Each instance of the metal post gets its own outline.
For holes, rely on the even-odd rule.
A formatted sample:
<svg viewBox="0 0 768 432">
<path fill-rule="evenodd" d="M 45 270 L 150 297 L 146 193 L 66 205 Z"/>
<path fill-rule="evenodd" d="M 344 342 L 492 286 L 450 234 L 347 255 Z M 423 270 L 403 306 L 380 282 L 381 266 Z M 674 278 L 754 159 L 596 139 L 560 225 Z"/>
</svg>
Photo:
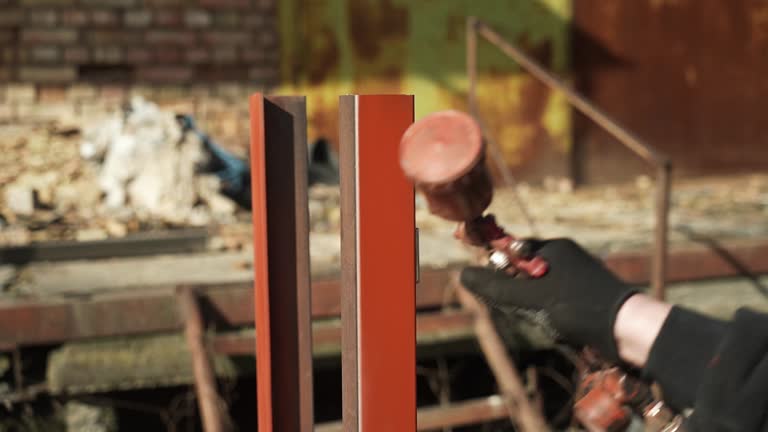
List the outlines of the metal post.
<svg viewBox="0 0 768 432">
<path fill-rule="evenodd" d="M 256 330 L 258 425 L 259 431 L 272 432 L 311 431 L 313 426 L 313 401 L 310 300 L 310 278 L 308 236 L 306 105 L 304 97 L 266 97 L 255 93 L 250 100 L 251 130 L 251 164 L 254 243 L 254 287 Z"/>
<path fill-rule="evenodd" d="M 340 152 L 342 239 L 342 405 L 343 427 L 345 431 L 384 432 L 395 431 L 410 432 L 416 431 L 415 314 L 415 283 L 416 274 L 414 202 L 414 190 L 401 171 L 398 159 L 400 137 L 413 121 L 413 97 L 402 95 L 350 96 L 340 97 Z"/>
<path fill-rule="evenodd" d="M 655 237 L 652 271 L 652 290 L 654 297 L 660 300 L 664 300 L 666 295 L 665 287 L 667 276 L 668 248 L 668 234 L 669 214 L 671 187 L 671 165 L 667 162 L 661 165 L 657 170 L 656 179 L 656 214 Z"/>
</svg>

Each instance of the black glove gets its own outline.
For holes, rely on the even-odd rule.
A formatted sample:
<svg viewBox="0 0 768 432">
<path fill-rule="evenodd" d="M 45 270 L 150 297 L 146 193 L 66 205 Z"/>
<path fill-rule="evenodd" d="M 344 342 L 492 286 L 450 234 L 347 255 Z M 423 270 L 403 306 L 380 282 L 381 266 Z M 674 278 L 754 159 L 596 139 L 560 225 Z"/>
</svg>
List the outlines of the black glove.
<svg viewBox="0 0 768 432">
<path fill-rule="evenodd" d="M 613 331 L 614 323 L 618 310 L 627 299 L 637 291 L 619 280 L 596 259 L 570 239 L 557 239 L 548 241 L 533 241 L 534 253 L 544 258 L 549 264 L 549 270 L 547 274 L 537 279 L 510 276 L 505 273 L 485 268 L 465 268 L 461 275 L 461 283 L 488 305 L 506 314 L 516 314 L 550 326 L 566 342 L 575 345 L 588 345 L 596 349 L 606 360 L 617 362 L 619 358 Z"/>
</svg>

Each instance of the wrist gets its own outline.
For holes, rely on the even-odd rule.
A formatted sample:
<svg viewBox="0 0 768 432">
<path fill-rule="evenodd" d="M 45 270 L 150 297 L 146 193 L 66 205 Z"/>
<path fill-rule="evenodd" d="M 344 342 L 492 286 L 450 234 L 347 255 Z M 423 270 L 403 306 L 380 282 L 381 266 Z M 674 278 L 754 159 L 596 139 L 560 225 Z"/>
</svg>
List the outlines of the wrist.
<svg viewBox="0 0 768 432">
<path fill-rule="evenodd" d="M 613 331 L 619 356 L 628 363 L 637 367 L 642 367 L 646 364 L 651 348 L 671 310 L 672 305 L 662 302 L 644 294 L 635 294 L 626 300 L 619 310 L 614 323 Z"/>
</svg>

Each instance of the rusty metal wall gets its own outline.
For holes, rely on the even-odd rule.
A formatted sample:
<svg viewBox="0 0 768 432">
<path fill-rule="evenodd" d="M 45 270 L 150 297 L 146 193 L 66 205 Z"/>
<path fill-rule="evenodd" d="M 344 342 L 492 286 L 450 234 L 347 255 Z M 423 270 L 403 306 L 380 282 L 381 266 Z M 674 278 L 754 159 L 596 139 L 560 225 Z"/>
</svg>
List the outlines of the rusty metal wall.
<svg viewBox="0 0 768 432">
<path fill-rule="evenodd" d="M 474 15 L 482 18 L 545 64 L 561 73 L 567 73 L 569 61 L 570 0 L 548 0 L 526 1 L 488 0 L 471 2 L 466 0 L 415 1 L 401 0 L 284 0 L 279 3 L 281 50 L 281 92 L 307 94 L 310 139 L 324 136 L 335 142 L 338 135 L 338 94 L 395 93 L 416 95 L 416 118 L 440 109 L 466 109 L 467 78 L 465 70 L 465 24 L 467 16 Z M 478 105 L 491 130 L 504 150 L 506 159 L 517 176 L 535 180 L 548 175 L 563 175 L 567 173 L 571 137 L 569 108 L 564 99 L 519 70 L 515 63 L 488 44 L 484 43 L 479 46 L 479 72 Z"/>
<path fill-rule="evenodd" d="M 676 176 L 691 176 L 765 170 L 768 166 L 768 129 L 764 120 L 768 105 L 768 6 L 765 1 L 670 0 L 613 1 L 578 0 L 573 2 L 572 59 L 577 86 L 601 107 L 657 148 L 672 157 Z M 586 183 L 595 183 L 628 180 L 639 174 L 648 172 L 645 165 L 583 117 L 574 114 L 575 165 Z"/>
</svg>

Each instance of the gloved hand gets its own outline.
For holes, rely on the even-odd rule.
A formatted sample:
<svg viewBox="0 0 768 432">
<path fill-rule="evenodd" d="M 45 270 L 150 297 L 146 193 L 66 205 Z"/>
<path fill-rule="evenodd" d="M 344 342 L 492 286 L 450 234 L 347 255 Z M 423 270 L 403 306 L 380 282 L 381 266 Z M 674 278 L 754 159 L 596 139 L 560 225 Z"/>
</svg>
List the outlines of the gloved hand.
<svg viewBox="0 0 768 432">
<path fill-rule="evenodd" d="M 549 326 L 557 332 L 557 336 L 572 345 L 588 345 L 596 349 L 607 360 L 615 362 L 619 360 L 613 329 L 617 312 L 624 302 L 637 291 L 621 281 L 604 267 L 602 263 L 570 239 L 556 239 L 548 241 L 533 241 L 534 252 L 549 262 L 548 274 L 536 279 L 509 276 L 505 273 L 486 268 L 471 267 L 464 269 L 461 275 L 462 284 L 488 305 L 505 314 L 515 314 Z"/>
</svg>

